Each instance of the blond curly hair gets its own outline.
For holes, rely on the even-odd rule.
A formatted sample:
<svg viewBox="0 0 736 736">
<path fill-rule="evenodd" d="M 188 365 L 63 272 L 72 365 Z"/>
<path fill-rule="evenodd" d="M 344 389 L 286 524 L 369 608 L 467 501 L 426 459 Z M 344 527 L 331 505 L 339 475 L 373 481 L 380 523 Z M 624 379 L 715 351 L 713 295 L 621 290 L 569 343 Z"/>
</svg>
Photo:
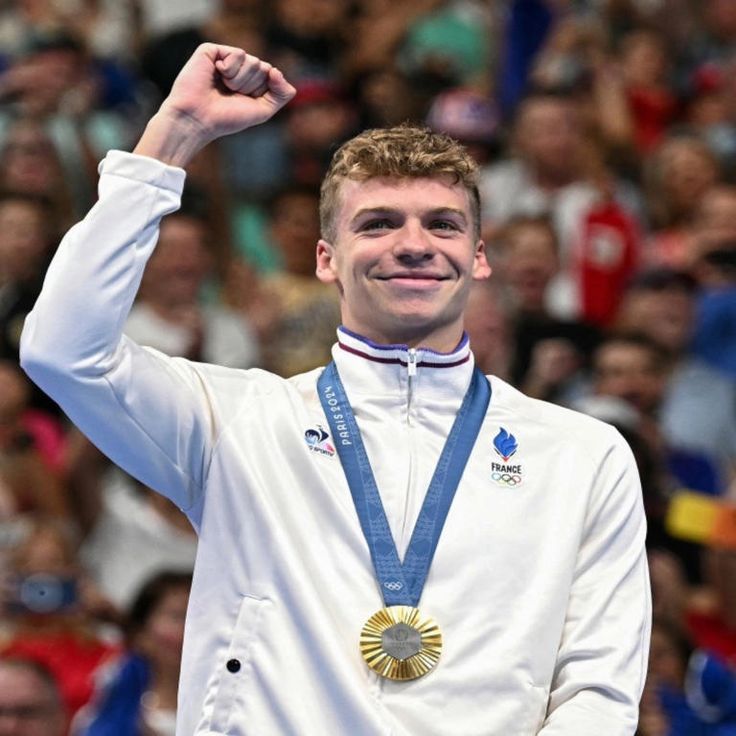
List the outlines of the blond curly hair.
<svg viewBox="0 0 736 736">
<path fill-rule="evenodd" d="M 335 153 L 321 186 L 320 199 L 320 222 L 322 237 L 329 242 L 334 242 L 336 231 L 335 219 L 339 205 L 339 194 L 342 181 L 346 179 L 361 181 L 379 177 L 398 179 L 449 177 L 454 183 L 463 185 L 467 191 L 470 204 L 475 239 L 480 238 L 480 199 L 478 189 L 479 168 L 477 164 L 463 146 L 445 134 L 434 132 L 427 128 L 405 124 L 391 128 L 366 130 L 343 144 Z"/>
</svg>

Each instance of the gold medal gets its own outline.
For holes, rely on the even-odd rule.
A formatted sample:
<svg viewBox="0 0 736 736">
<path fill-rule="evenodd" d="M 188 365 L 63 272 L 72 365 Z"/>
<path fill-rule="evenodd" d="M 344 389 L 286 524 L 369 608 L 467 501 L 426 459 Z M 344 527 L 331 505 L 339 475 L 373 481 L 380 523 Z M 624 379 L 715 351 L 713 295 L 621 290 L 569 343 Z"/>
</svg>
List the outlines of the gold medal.
<svg viewBox="0 0 736 736">
<path fill-rule="evenodd" d="M 360 645 L 362 655 L 369 667 L 382 676 L 394 680 L 412 680 L 427 674 L 436 664 L 439 659 L 442 647 L 442 634 L 437 624 L 432 618 L 423 616 L 416 607 L 401 605 L 394 605 L 382 609 L 368 619 L 361 632 Z"/>
</svg>

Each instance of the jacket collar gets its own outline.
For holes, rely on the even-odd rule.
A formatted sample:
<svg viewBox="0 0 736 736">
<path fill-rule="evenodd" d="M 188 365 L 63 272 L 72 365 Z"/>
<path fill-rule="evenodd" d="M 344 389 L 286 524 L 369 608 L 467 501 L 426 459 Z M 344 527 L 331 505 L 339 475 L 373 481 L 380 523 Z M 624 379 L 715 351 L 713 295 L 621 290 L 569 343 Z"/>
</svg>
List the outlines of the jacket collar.
<svg viewBox="0 0 736 736">
<path fill-rule="evenodd" d="M 341 326 L 337 331 L 338 341 L 333 347 L 332 354 L 343 382 L 350 395 L 370 394 L 374 396 L 394 395 L 400 402 L 405 400 L 409 384 L 410 363 L 414 363 L 417 372 L 413 377 L 414 396 L 421 401 L 460 403 L 469 385 L 475 363 L 466 333 L 458 345 L 451 353 L 442 353 L 426 348 L 409 349 L 407 345 L 393 344 L 377 344 Z"/>
</svg>

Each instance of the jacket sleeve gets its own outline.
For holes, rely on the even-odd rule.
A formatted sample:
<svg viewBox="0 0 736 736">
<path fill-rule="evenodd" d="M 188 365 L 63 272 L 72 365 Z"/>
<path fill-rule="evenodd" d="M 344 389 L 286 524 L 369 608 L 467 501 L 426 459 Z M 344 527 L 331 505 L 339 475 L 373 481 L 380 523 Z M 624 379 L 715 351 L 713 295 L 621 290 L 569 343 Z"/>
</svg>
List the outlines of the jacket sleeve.
<svg viewBox="0 0 736 736">
<path fill-rule="evenodd" d="M 21 341 L 21 364 L 30 377 L 62 407 L 73 422 L 110 458 L 146 484 L 168 495 L 176 504 L 187 511 L 199 500 L 216 429 L 207 392 L 193 364 L 138 346 L 123 335 L 123 327 L 136 294 L 146 263 L 157 241 L 161 216 L 178 209 L 186 172 L 153 159 L 120 152 L 110 152 L 100 166 L 99 199 L 86 217 L 66 234 L 48 270 L 40 296 L 25 323 Z"/>
<path fill-rule="evenodd" d="M 588 508 L 552 682 L 547 717 L 538 736 L 631 736 L 637 728 L 639 702 L 646 674 L 651 623 L 651 598 L 645 545 L 646 527 L 639 477 L 631 451 L 618 433 L 596 473 Z"/>
</svg>

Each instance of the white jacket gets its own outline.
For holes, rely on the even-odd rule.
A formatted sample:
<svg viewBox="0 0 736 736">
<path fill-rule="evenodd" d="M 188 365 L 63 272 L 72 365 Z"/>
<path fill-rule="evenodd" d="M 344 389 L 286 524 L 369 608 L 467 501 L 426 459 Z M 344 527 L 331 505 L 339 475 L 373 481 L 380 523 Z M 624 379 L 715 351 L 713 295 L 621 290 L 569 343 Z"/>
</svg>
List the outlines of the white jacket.
<svg viewBox="0 0 736 736">
<path fill-rule="evenodd" d="M 138 478 L 169 496 L 186 512 L 199 532 L 199 547 L 187 622 L 181 677 L 178 735 L 453 736 L 614 736 L 634 733 L 648 650 L 650 599 L 644 546 L 645 526 L 640 487 L 630 450 L 612 427 L 562 408 L 529 399 L 494 377 L 488 413 L 446 522 L 419 607 L 439 622 L 445 645 L 436 669 L 417 681 L 397 682 L 380 679 L 363 663 L 357 642 L 365 620 L 383 606 L 369 553 L 331 437 L 309 446 L 304 432 L 328 427 L 316 393 L 317 370 L 286 380 L 259 370 L 241 371 L 169 358 L 133 343 L 121 334 L 147 259 L 156 243 L 159 218 L 177 207 L 185 173 L 154 160 L 113 151 L 101 165 L 100 202 L 68 233 L 50 268 L 42 294 L 27 321 L 22 343 L 22 365 L 104 452 Z M 377 346 L 341 330 L 333 354 L 354 409 L 400 555 L 404 552 L 437 459 L 474 368 L 467 340 L 450 356 L 420 350 L 411 413 L 407 415 L 406 351 L 400 347 Z M 493 446 L 501 427 L 516 438 L 518 451 L 505 463 Z"/>
</svg>

